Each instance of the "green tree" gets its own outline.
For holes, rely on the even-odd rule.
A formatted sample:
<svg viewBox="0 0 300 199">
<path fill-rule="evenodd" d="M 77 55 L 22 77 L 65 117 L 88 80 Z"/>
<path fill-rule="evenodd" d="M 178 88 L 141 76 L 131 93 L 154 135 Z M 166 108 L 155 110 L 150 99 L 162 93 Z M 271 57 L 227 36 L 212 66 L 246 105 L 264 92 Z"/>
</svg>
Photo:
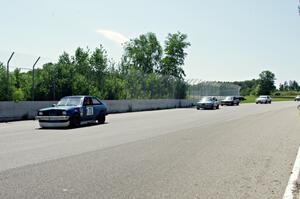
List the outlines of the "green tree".
<svg viewBox="0 0 300 199">
<path fill-rule="evenodd" d="M 115 100 L 126 99 L 127 97 L 126 88 L 126 84 L 124 80 L 121 76 L 118 70 L 117 70 L 113 67 L 112 66 L 109 70 L 109 72 L 107 77 L 105 80 L 105 89 L 104 87 L 105 93 L 105 98 L 109 100 Z"/>
<path fill-rule="evenodd" d="M 26 99 L 25 96 L 25 95 L 21 88 L 18 88 L 13 91 L 12 100 L 15 101 L 24 101 Z"/>
<path fill-rule="evenodd" d="M 239 81 L 232 82 L 235 84 L 241 87 L 240 91 L 240 95 L 245 96 L 251 95 L 255 95 L 255 90 L 257 86 L 258 82 L 258 80 L 254 79 L 251 80 Z"/>
<path fill-rule="evenodd" d="M 101 48 L 96 48 L 94 52 L 92 54 L 89 60 L 91 67 L 92 79 L 99 92 L 102 93 L 104 92 L 105 85 L 106 71 L 108 67 L 108 58 L 106 50 L 101 46 L 99 47 Z"/>
<path fill-rule="evenodd" d="M 184 51 L 190 46 L 190 43 L 186 41 L 187 39 L 187 35 L 179 32 L 178 32 L 174 34 L 169 34 L 165 42 L 165 47 L 164 51 L 165 55 L 161 62 L 159 70 L 158 70 L 160 74 L 165 75 L 169 75 L 182 79 L 185 77 L 185 73 L 182 67 L 184 64 L 185 58 L 188 54 Z"/>
<path fill-rule="evenodd" d="M 297 81 L 293 80 L 290 80 L 289 83 L 289 90 L 294 91 L 299 91 L 300 89 L 300 87 Z"/>
<path fill-rule="evenodd" d="M 75 52 L 75 56 L 78 60 L 73 63 L 72 62 L 69 55 L 67 53 L 63 53 L 59 58 L 58 62 L 55 66 L 54 74 L 55 78 L 56 94 L 56 98 L 61 98 L 65 96 L 68 96 L 73 94 L 72 87 L 73 89 L 72 84 L 74 82 L 75 70 L 79 68 L 83 70 L 84 67 L 80 68 L 79 66 L 81 62 L 84 62 L 82 57 L 81 59 Z M 82 73 L 85 74 L 89 74 L 87 71 L 86 73 Z"/>
<path fill-rule="evenodd" d="M 6 97 L 7 93 L 7 82 L 6 73 L 6 69 L 3 63 L 0 62 L 0 100 L 3 101 L 8 99 Z"/>
<path fill-rule="evenodd" d="M 281 82 L 279 86 L 279 91 L 284 91 L 284 86 Z"/>
<path fill-rule="evenodd" d="M 275 84 L 275 74 L 270 71 L 264 71 L 259 74 L 258 84 L 256 90 L 256 95 L 269 95 L 276 89 Z"/>
<path fill-rule="evenodd" d="M 155 34 L 150 32 L 151 33 L 144 34 L 139 36 L 138 38 L 130 40 L 129 42 L 125 43 L 124 50 L 125 51 L 122 59 L 123 65 L 122 63 L 123 69 L 123 70 L 128 71 L 129 68 L 133 67 L 147 74 L 152 73 L 158 68 L 161 60 L 162 54 L 162 48 Z"/>
<path fill-rule="evenodd" d="M 72 58 L 73 64 L 77 73 L 84 75 L 89 75 L 91 71 L 91 68 L 89 58 L 89 49 L 86 50 L 86 51 L 82 48 L 78 47 L 75 52 L 75 54 Z M 68 58 L 66 56 L 66 62 L 69 62 Z"/>
</svg>

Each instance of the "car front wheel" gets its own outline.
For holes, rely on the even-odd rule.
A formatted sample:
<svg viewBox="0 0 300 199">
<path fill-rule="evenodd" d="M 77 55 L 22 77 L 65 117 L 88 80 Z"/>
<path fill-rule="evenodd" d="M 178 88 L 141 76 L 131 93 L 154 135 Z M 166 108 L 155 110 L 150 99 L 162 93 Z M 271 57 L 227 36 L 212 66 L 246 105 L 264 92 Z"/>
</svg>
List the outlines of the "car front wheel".
<svg viewBox="0 0 300 199">
<path fill-rule="evenodd" d="M 79 127 L 80 125 L 80 116 L 78 115 L 76 115 L 70 118 L 70 127 L 75 128 L 75 127 Z"/>
</svg>

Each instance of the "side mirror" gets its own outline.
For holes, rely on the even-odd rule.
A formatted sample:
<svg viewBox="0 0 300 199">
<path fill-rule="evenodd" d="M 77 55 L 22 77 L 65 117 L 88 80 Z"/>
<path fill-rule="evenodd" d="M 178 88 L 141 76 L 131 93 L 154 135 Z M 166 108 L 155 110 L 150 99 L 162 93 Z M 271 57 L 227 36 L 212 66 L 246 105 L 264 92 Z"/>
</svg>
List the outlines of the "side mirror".
<svg viewBox="0 0 300 199">
<path fill-rule="evenodd" d="M 56 105 L 57 104 L 52 104 L 52 107 L 55 107 Z"/>
</svg>

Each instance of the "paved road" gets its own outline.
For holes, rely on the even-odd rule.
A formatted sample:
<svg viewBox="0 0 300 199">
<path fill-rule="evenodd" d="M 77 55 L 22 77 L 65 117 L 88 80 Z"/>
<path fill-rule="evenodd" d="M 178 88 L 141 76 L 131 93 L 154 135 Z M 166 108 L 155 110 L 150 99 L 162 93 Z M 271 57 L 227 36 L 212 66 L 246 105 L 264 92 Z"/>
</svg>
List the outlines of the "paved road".
<svg viewBox="0 0 300 199">
<path fill-rule="evenodd" d="M 48 199 L 57 198 L 102 198 L 106 199 L 117 198 L 176 198 L 180 199 L 189 198 L 193 199 L 202 198 L 224 199 L 243 198 L 281 198 L 289 178 L 300 142 L 300 118 L 294 102 L 282 102 L 269 105 L 261 105 L 249 104 L 238 107 L 223 107 L 219 110 L 211 111 L 198 111 L 194 109 L 179 109 L 109 115 L 106 124 L 67 130 L 40 130 L 36 121 L 29 121 L 6 123 L 0 123 L 0 198 Z"/>
</svg>

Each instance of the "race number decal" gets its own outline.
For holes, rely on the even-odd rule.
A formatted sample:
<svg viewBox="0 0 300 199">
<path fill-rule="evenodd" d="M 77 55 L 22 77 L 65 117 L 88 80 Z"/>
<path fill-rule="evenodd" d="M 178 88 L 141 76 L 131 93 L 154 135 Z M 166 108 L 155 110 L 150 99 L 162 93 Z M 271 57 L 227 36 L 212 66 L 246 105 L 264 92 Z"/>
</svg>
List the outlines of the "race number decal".
<svg viewBox="0 0 300 199">
<path fill-rule="evenodd" d="M 89 116 L 93 115 L 93 107 L 87 107 L 87 116 Z"/>
</svg>

